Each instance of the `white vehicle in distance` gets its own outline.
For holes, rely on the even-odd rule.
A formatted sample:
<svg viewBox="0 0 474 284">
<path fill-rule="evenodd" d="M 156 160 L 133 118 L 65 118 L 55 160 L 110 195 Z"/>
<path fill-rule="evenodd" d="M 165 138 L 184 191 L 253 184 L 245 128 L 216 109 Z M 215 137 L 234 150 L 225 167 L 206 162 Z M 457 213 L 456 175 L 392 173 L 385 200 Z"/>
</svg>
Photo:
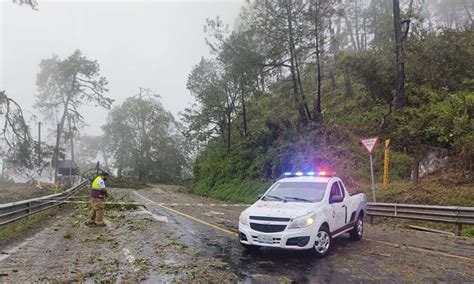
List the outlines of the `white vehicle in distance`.
<svg viewBox="0 0 474 284">
<path fill-rule="evenodd" d="M 265 247 L 270 247 L 297 250 L 307 250 L 311 249 L 316 256 L 322 257 L 327 254 L 332 244 L 332 239 L 344 233 L 349 233 L 352 240 L 360 240 L 363 234 L 364 224 L 363 218 L 366 213 L 367 196 L 362 193 L 349 194 L 341 179 L 330 174 L 326 171 L 308 172 L 285 173 L 283 178 L 277 181 L 252 205 L 241 213 L 239 220 L 239 241 L 245 248 L 250 250 Z"/>
</svg>

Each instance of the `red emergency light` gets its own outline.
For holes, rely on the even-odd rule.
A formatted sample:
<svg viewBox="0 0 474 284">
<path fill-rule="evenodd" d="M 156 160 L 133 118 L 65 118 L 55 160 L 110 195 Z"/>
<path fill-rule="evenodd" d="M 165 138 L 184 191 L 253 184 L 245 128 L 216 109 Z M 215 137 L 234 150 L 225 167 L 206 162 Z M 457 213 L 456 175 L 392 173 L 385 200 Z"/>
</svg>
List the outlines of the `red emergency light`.
<svg viewBox="0 0 474 284">
<path fill-rule="evenodd" d="M 333 176 L 336 174 L 334 171 L 322 170 L 318 172 L 318 176 L 324 177 L 328 177 Z"/>
</svg>

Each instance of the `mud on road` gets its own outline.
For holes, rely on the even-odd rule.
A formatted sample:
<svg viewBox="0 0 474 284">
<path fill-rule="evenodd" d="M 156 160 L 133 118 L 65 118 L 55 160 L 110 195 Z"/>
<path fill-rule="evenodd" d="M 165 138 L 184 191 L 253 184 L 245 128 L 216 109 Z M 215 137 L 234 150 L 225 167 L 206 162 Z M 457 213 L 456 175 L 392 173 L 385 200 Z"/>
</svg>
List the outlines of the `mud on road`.
<svg viewBox="0 0 474 284">
<path fill-rule="evenodd" d="M 249 253 L 243 250 L 235 237 L 230 233 L 237 230 L 238 217 L 244 207 L 226 206 L 220 201 L 190 195 L 176 186 L 158 185 L 152 188 L 134 191 L 111 189 L 112 194 L 145 204 L 146 208 L 127 210 L 108 210 L 106 217 L 108 226 L 104 228 L 88 227 L 83 224 L 87 219 L 87 207 L 64 210 L 43 229 L 29 238 L 18 241 L 0 249 L 0 282 L 39 281 L 68 281 L 91 282 L 109 280 L 116 282 L 233 282 L 299 282 L 303 283 L 378 282 L 389 283 L 412 282 L 431 282 L 444 281 L 457 283 L 474 281 L 474 240 L 436 235 L 428 233 L 377 226 L 366 226 L 364 239 L 356 243 L 343 236 L 336 239 L 330 255 L 324 259 L 317 259 L 307 252 L 296 252 L 271 249 L 264 249 L 257 253 Z M 162 202 L 172 209 L 225 229 L 220 231 L 161 207 Z"/>
</svg>

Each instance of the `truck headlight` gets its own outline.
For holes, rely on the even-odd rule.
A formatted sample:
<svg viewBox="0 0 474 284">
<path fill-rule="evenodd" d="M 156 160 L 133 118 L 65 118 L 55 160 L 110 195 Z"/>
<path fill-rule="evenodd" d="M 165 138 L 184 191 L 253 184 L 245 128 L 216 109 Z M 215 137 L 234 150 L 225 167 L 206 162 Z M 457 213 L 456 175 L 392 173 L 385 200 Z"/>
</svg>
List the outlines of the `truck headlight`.
<svg viewBox="0 0 474 284">
<path fill-rule="evenodd" d="M 314 223 L 316 214 L 314 213 L 312 213 L 307 215 L 295 218 L 289 225 L 288 228 L 289 229 L 305 228 L 310 226 Z"/>
<path fill-rule="evenodd" d="M 240 215 L 239 219 L 239 223 L 242 225 L 247 226 L 249 225 L 248 220 L 249 214 L 245 211 L 243 211 Z"/>
</svg>

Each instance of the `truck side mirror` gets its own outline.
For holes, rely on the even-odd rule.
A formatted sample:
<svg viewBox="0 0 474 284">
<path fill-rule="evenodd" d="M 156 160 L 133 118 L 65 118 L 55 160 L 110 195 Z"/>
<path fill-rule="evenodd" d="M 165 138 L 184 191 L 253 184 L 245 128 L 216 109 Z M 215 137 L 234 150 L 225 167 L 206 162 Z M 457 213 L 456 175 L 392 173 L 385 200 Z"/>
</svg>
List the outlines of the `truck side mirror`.
<svg viewBox="0 0 474 284">
<path fill-rule="evenodd" d="M 342 202 L 344 198 L 342 197 L 344 196 L 337 195 L 333 195 L 332 197 L 331 195 L 330 202 L 331 203 L 337 203 Z"/>
<path fill-rule="evenodd" d="M 263 194 L 260 194 L 257 196 L 257 200 L 260 200 L 263 196 Z"/>
</svg>

